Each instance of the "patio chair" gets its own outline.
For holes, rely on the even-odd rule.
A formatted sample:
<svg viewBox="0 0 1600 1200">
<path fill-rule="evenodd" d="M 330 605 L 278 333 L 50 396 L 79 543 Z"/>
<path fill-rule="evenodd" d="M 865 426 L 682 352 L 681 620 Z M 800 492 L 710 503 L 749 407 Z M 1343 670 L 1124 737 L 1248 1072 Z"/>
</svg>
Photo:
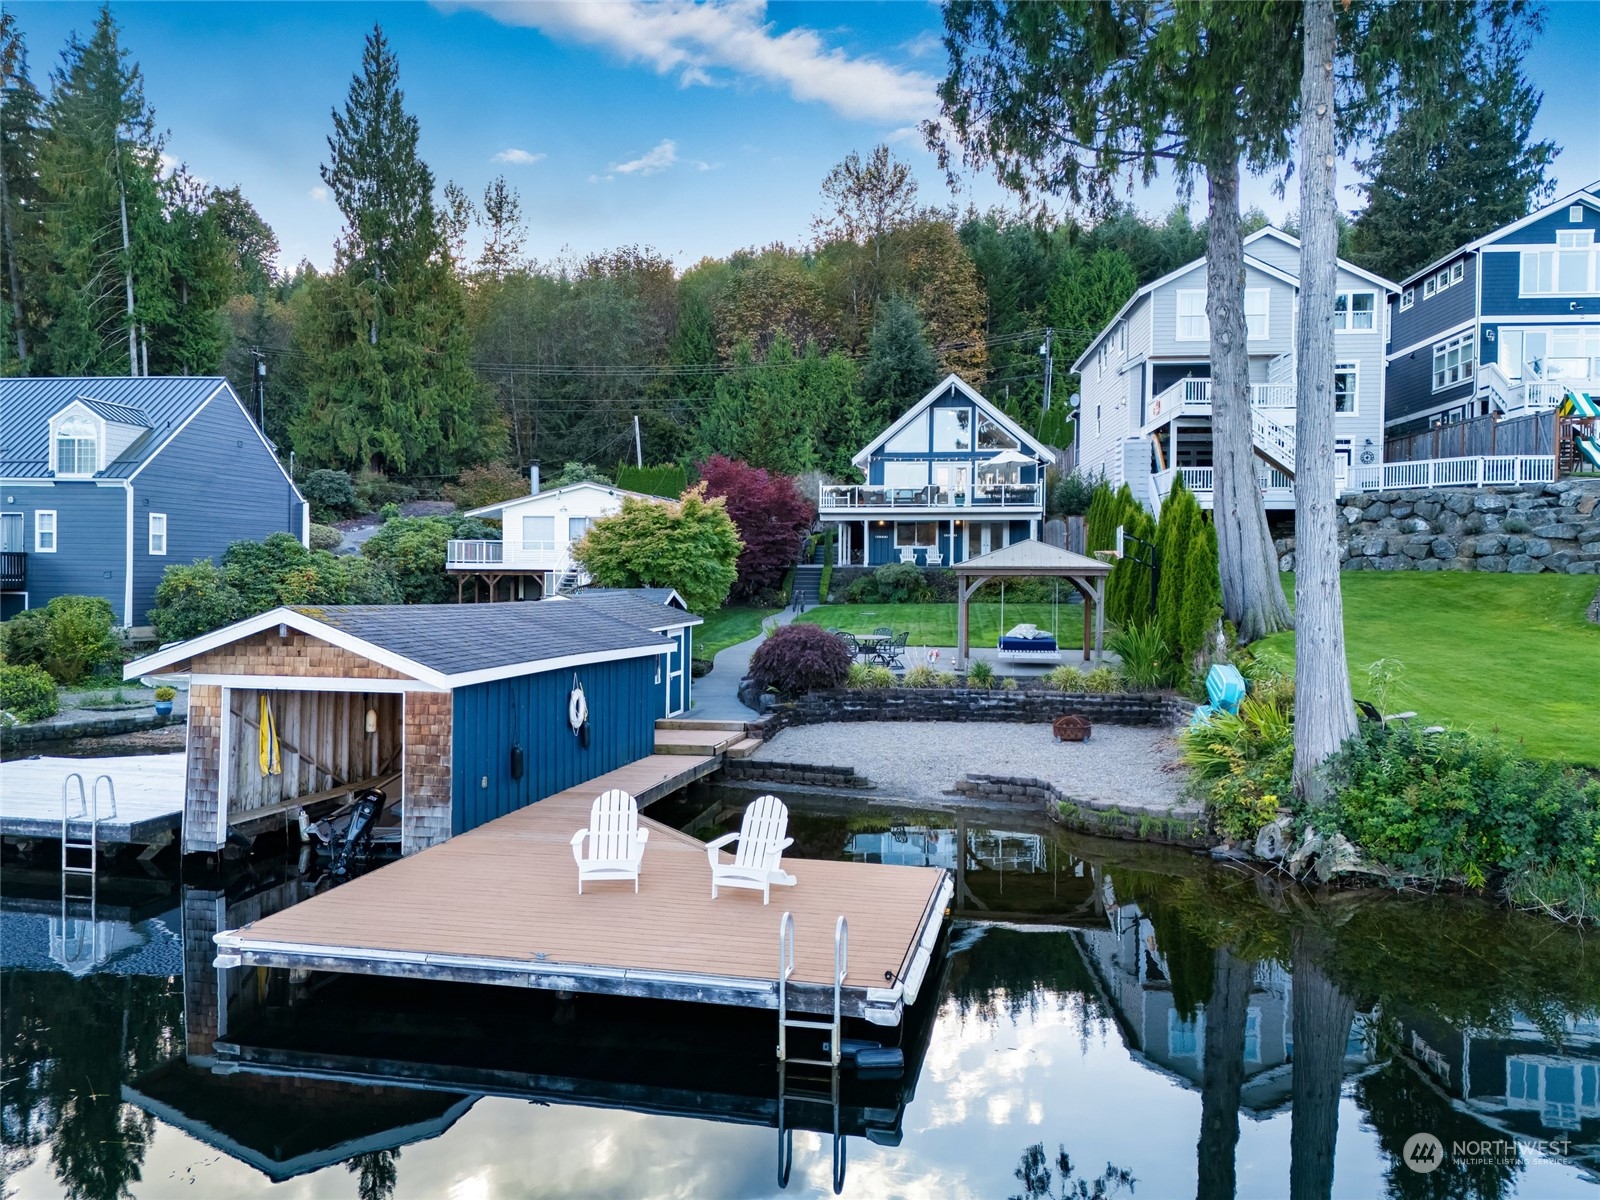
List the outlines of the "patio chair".
<svg viewBox="0 0 1600 1200">
<path fill-rule="evenodd" d="M 894 635 L 892 640 L 880 646 L 877 653 L 877 658 L 883 665 L 891 668 L 905 665 L 903 656 L 909 640 L 909 631 L 904 631 Z"/>
<path fill-rule="evenodd" d="M 893 631 L 891 627 L 883 626 L 873 628 L 872 633 L 874 636 L 893 637 Z"/>
<path fill-rule="evenodd" d="M 584 880 L 632 880 L 637 894 L 643 855 L 649 831 L 638 827 L 638 807 L 635 798 L 624 790 L 612 789 L 601 794 L 592 804 L 589 827 L 578 831 L 572 836 L 571 845 L 578 868 L 578 891 L 582 894 Z"/>
<path fill-rule="evenodd" d="M 832 630 L 845 644 L 849 650 L 853 660 L 860 657 L 863 652 L 861 645 L 853 634 L 836 630 Z"/>
<path fill-rule="evenodd" d="M 794 840 L 786 836 L 788 809 L 776 796 L 763 795 L 749 805 L 744 812 L 740 832 L 724 835 L 707 843 L 707 850 L 711 871 L 711 895 L 716 900 L 719 887 L 736 887 L 762 890 L 764 904 L 770 903 L 770 888 L 773 884 L 792 886 L 796 879 L 781 869 L 781 854 Z M 721 862 L 719 851 L 733 842 L 739 843 L 731 863 Z"/>
</svg>

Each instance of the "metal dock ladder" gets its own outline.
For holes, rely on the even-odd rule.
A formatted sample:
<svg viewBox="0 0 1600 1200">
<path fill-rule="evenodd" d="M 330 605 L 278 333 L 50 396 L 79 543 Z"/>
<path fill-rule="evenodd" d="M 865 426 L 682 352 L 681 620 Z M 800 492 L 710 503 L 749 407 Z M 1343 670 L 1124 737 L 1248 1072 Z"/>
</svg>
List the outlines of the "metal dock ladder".
<svg viewBox="0 0 1600 1200">
<path fill-rule="evenodd" d="M 83 775 L 74 771 L 65 777 L 62 784 L 61 807 L 61 869 L 64 874 L 86 874 L 95 877 L 98 866 L 98 827 L 101 819 L 116 819 L 117 805 L 114 783 L 109 774 L 98 775 L 86 797 Z M 87 821 L 90 828 L 88 841 L 71 839 L 69 825 L 72 820 Z M 102 782 L 106 784 L 110 808 L 106 814 L 100 814 L 100 786 Z M 70 852 L 88 852 L 88 865 L 72 865 L 69 856 Z M 70 785 L 76 780 L 78 813 L 69 812 L 70 798 Z"/>
<path fill-rule="evenodd" d="M 832 1021 L 791 1016 L 789 1008 L 788 983 L 794 969 L 794 925 L 792 913 L 785 912 L 780 923 L 780 970 L 778 980 L 778 1076 L 779 1188 L 786 1188 L 793 1163 L 793 1136 L 787 1120 L 788 1103 L 828 1104 L 831 1108 L 833 1135 L 833 1193 L 842 1193 L 846 1163 L 845 1140 L 841 1130 L 840 1073 L 842 1058 L 842 986 L 847 973 L 848 945 L 848 924 L 843 914 L 837 918 L 835 931 Z M 826 1058 L 801 1057 L 789 1054 L 789 1029 L 808 1029 L 827 1032 Z M 810 1068 L 802 1078 L 790 1080 L 789 1067 Z M 819 1076 L 822 1069 L 827 1072 L 826 1084 Z"/>
</svg>

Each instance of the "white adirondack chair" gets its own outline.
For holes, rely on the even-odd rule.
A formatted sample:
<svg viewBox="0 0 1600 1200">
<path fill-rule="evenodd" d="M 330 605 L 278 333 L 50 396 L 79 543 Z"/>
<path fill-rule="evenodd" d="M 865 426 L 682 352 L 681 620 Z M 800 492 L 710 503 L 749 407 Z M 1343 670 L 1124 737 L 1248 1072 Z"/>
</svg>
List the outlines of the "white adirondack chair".
<svg viewBox="0 0 1600 1200">
<path fill-rule="evenodd" d="M 770 903 L 770 888 L 773 884 L 792 886 L 796 879 L 781 869 L 781 853 L 794 841 L 786 835 L 788 809 L 776 796 L 763 795 L 749 805 L 744 812 L 740 832 L 724 835 L 708 843 L 707 849 L 711 870 L 711 895 L 716 899 L 719 886 L 749 888 L 763 891 L 763 904 Z M 719 850 L 735 841 L 739 844 L 732 863 L 724 863 L 719 856 Z"/>
<path fill-rule="evenodd" d="M 584 880 L 632 880 L 637 894 L 643 855 L 649 831 L 639 827 L 637 802 L 633 796 L 617 788 L 601 793 L 592 803 L 589 827 L 576 832 L 570 841 L 578 869 L 578 891 L 582 895 Z"/>
</svg>

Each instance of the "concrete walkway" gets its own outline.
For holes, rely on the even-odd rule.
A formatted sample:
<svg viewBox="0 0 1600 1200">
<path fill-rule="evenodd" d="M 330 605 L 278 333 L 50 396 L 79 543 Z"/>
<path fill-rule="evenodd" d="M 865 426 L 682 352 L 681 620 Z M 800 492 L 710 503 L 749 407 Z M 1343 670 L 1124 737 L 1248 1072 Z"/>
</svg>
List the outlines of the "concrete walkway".
<svg viewBox="0 0 1600 1200">
<path fill-rule="evenodd" d="M 748 640 L 723 649 L 714 657 L 712 674 L 693 681 L 693 706 L 687 715 L 692 719 L 707 720 L 748 721 L 759 715 L 740 701 L 737 695 L 739 684 L 748 673 L 750 659 L 765 637 L 764 632 Z M 791 606 L 781 610 L 771 618 L 780 626 L 790 624 L 797 614 Z"/>
</svg>

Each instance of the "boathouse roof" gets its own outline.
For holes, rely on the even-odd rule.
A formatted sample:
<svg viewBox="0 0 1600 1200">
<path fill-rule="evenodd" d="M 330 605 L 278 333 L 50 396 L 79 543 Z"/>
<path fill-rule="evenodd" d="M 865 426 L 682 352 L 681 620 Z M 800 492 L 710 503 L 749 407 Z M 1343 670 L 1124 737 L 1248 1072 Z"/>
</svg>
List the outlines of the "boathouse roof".
<svg viewBox="0 0 1600 1200">
<path fill-rule="evenodd" d="M 640 628 L 658 632 L 702 623 L 703 618 L 687 612 L 680 602 L 674 605 L 671 601 L 678 598 L 676 591 L 670 588 L 616 589 L 581 589 L 564 598 L 574 601 Z"/>
</svg>

